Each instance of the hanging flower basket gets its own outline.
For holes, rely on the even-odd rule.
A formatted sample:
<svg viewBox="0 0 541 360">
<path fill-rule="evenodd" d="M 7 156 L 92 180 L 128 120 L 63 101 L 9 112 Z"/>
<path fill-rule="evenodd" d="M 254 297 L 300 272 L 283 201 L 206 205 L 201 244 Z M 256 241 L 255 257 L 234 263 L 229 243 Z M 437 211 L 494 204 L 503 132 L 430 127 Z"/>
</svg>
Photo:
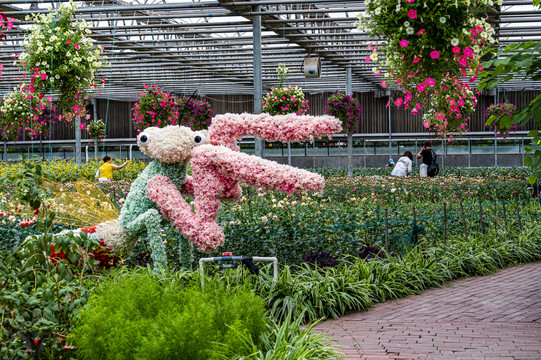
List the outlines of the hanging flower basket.
<svg viewBox="0 0 541 360">
<path fill-rule="evenodd" d="M 355 132 L 357 124 L 359 123 L 362 110 L 357 99 L 336 90 L 336 93 L 330 96 L 327 100 L 325 108 L 325 114 L 333 116 L 342 121 L 342 127 L 347 134 L 351 134 Z"/>
<path fill-rule="evenodd" d="M 29 89 L 33 85 L 26 85 L 22 84 L 17 90 L 6 95 L 0 104 L 0 125 L 4 140 L 5 139 L 16 141 L 25 134 L 33 139 L 45 138 L 49 137 L 53 126 L 56 121 L 58 116 L 51 97 L 35 96 Z"/>
<path fill-rule="evenodd" d="M 518 123 L 514 123 L 513 119 L 517 109 L 516 105 L 506 102 L 502 103 L 491 104 L 486 110 L 484 116 L 487 120 L 485 126 L 488 130 L 492 131 L 499 137 L 505 138 L 510 135 L 514 134 L 518 130 L 520 126 Z"/>
<path fill-rule="evenodd" d="M 100 119 L 96 120 L 94 120 L 89 123 L 87 127 L 87 130 L 90 138 L 97 143 L 101 143 L 103 140 L 105 136 L 105 123 Z"/>
<path fill-rule="evenodd" d="M 177 110 L 179 113 L 179 124 L 190 128 L 193 130 L 202 130 L 207 129 L 210 125 L 213 114 L 210 106 L 206 100 L 202 99 L 200 100 L 183 97 L 177 101 Z"/>
<path fill-rule="evenodd" d="M 370 44 L 371 52 L 364 61 L 374 63 L 373 70 L 377 77 L 383 73 L 382 87 L 400 88 L 404 93 L 393 101 L 394 105 L 408 109 L 416 116 L 423 108 L 429 108 L 423 119 L 424 125 L 441 136 L 447 136 L 451 132 L 464 133 L 467 129 L 467 123 L 471 108 L 476 106 L 477 100 L 468 83 L 461 82 L 463 77 L 470 77 L 469 82 L 473 82 L 481 69 L 480 58 L 496 41 L 494 37 L 495 31 L 484 19 L 488 8 L 493 4 L 493 0 L 442 0 L 433 4 L 418 0 L 408 0 L 404 2 L 396 0 L 367 0 L 367 11 L 359 17 L 358 28 L 379 40 Z M 498 0 L 494 2 L 501 5 L 502 1 Z"/>
<path fill-rule="evenodd" d="M 284 87 L 283 85 L 290 71 L 285 65 L 281 64 L 276 69 L 279 79 L 279 84 L 277 88 L 272 88 L 270 92 L 263 97 L 263 111 L 268 113 L 273 116 L 278 115 L 284 115 L 292 113 L 299 115 L 304 115 L 308 113 L 309 108 L 308 101 L 305 96 L 300 87 L 294 86 Z"/>
<path fill-rule="evenodd" d="M 12 30 L 13 24 L 14 19 L 10 18 L 8 18 L 5 14 L 1 13 L 0 14 L 0 41 L 5 40 L 6 36 L 4 32 L 6 28 L 8 30 Z M 2 74 L 3 66 L 0 62 L 0 77 Z"/>
<path fill-rule="evenodd" d="M 263 99 L 263 110 L 273 116 L 278 115 L 285 115 L 290 113 L 294 113 L 298 115 L 304 115 L 308 113 L 309 107 L 308 102 L 301 88 L 296 86 L 273 88 Z"/>
<path fill-rule="evenodd" d="M 26 71 L 25 77 L 30 76 L 30 82 L 35 88 L 31 91 L 37 95 L 55 92 L 59 93 L 57 105 L 62 112 L 61 118 L 70 123 L 76 116 L 85 117 L 86 109 L 83 103 L 92 89 L 103 86 L 104 78 L 98 85 L 95 80 L 96 75 L 106 63 L 102 55 L 103 47 L 94 45 L 93 40 L 87 36 L 92 32 L 88 28 L 88 24 L 83 20 L 73 20 L 77 5 L 71 2 L 62 4 L 59 9 L 46 14 L 34 14 L 25 18 L 35 24 L 31 26 L 29 34 L 25 36 L 23 43 L 24 50 L 17 60 L 22 69 Z"/>
<path fill-rule="evenodd" d="M 140 94 L 133 108 L 132 107 L 133 115 L 132 120 L 136 129 L 140 132 L 146 128 L 151 127 L 164 127 L 168 125 L 173 125 L 178 123 L 178 117 L 179 115 L 176 101 L 170 93 L 163 92 L 161 88 L 155 84 L 149 85 L 144 84 L 144 89 Z"/>
</svg>

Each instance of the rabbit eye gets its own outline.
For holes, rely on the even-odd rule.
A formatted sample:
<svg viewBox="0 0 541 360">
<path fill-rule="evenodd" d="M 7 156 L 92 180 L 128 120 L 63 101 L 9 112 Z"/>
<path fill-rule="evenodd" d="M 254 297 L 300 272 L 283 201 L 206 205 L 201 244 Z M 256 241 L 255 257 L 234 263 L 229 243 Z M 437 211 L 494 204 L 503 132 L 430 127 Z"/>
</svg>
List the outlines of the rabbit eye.
<svg viewBox="0 0 541 360">
<path fill-rule="evenodd" d="M 138 135 L 137 139 L 138 145 L 142 146 L 146 146 L 148 144 L 149 140 L 150 139 L 148 135 L 144 133 L 142 133 Z"/>
<path fill-rule="evenodd" d="M 205 144 L 207 140 L 205 135 L 204 135 L 200 133 L 196 133 L 194 136 L 194 142 L 196 146 L 200 145 Z"/>
</svg>

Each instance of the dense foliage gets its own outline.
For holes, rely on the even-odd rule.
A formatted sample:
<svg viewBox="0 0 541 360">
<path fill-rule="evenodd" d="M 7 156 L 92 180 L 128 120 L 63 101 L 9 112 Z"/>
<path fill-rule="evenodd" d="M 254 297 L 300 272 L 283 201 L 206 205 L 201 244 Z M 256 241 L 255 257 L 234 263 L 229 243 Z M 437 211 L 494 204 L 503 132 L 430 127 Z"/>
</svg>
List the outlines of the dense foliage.
<svg viewBox="0 0 541 360">
<path fill-rule="evenodd" d="M 486 110 L 484 116 L 487 119 L 486 124 L 486 128 L 494 132 L 497 136 L 505 138 L 509 135 L 515 133 L 519 128 L 519 124 L 513 122 L 514 113 L 515 113 L 517 109 L 516 106 L 508 102 L 501 103 L 491 104 Z"/>
<path fill-rule="evenodd" d="M 161 281 L 155 274 L 144 272 L 122 274 L 109 280 L 96 289 L 87 306 L 80 314 L 77 327 L 73 330 L 71 339 L 77 348 L 82 359 L 184 359 L 189 360 L 230 358 L 234 355 L 249 355 L 251 349 L 238 336 L 250 336 L 259 345 L 259 338 L 265 329 L 264 308 L 262 300 L 248 289 L 241 286 L 231 290 L 217 282 L 207 283 L 203 293 L 197 283 L 193 281 L 189 287 L 182 281 Z"/>
<path fill-rule="evenodd" d="M 486 71 L 480 76 L 484 77 L 479 85 L 479 89 L 493 89 L 499 85 L 513 78 L 519 77 L 524 80 L 533 81 L 541 79 L 541 59 L 538 54 L 541 52 L 541 41 L 535 42 L 529 41 L 524 43 L 509 44 L 504 49 L 500 50 L 494 55 L 493 59 L 482 64 L 486 69 L 490 68 L 490 71 Z M 515 112 L 513 118 L 506 118 L 504 122 L 500 123 L 500 129 L 505 132 L 516 123 L 522 126 L 533 118 L 538 127 L 541 127 L 541 95 L 539 95 L 526 106 Z M 533 137 L 532 142 L 532 146 L 526 148 L 526 152 L 534 155 L 530 157 L 525 158 L 525 165 L 530 167 L 534 172 L 529 178 L 530 183 L 534 183 L 537 179 L 541 179 L 541 150 L 533 148 L 541 146 L 541 130 L 533 129 L 527 135 Z M 540 0 L 534 0 L 534 5 L 540 7 Z M 503 53 L 507 55 L 502 58 Z"/>
<path fill-rule="evenodd" d="M 3 307 L 4 314 L 1 325 L 0 338 L 2 359 L 56 359 L 60 358 L 69 359 L 75 355 L 74 348 L 66 343 L 66 339 L 73 326 L 78 312 L 85 304 L 98 278 L 94 274 L 98 264 L 91 254 L 100 246 L 99 242 L 88 238 L 84 232 L 76 236 L 69 232 L 62 236 L 53 239 L 50 234 L 27 238 L 17 251 L 1 254 L 0 269 L 0 303 Z M 40 224 L 42 231 L 51 224 L 52 216 Z M 54 257 L 55 252 L 63 255 Z"/>
</svg>

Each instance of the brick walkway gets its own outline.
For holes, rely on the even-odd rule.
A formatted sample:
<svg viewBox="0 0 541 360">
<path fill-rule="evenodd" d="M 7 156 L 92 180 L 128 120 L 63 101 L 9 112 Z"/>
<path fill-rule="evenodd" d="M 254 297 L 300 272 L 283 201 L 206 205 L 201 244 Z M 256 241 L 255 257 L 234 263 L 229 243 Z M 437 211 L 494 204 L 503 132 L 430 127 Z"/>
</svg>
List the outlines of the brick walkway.
<svg viewBox="0 0 541 360">
<path fill-rule="evenodd" d="M 427 290 L 423 294 L 379 304 L 363 312 L 349 314 L 337 320 L 328 320 L 316 326 L 316 331 L 325 330 L 327 335 L 334 338 L 343 346 L 342 350 L 346 355 L 345 359 L 382 360 L 402 359 L 439 360 L 450 359 L 541 360 L 541 262 L 504 269 L 491 276 L 469 278 L 450 282 L 449 286 Z"/>
</svg>

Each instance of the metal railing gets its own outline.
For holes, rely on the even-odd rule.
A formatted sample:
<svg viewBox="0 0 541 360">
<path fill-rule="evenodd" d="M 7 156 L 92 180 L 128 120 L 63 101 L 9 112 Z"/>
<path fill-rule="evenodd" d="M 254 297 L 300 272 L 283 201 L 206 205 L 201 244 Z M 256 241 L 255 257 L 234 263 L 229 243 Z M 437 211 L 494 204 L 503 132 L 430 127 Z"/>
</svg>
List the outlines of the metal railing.
<svg viewBox="0 0 541 360">
<path fill-rule="evenodd" d="M 524 161 L 525 146 L 530 143 L 531 138 L 527 136 L 527 132 L 518 132 L 506 139 L 498 139 L 492 133 L 480 132 L 465 135 L 450 142 L 441 139 L 432 141 L 432 147 L 440 156 L 443 166 L 446 157 L 450 155 L 467 156 L 467 162 L 470 167 L 472 156 L 479 155 L 494 156 L 494 166 L 498 166 L 498 155 L 520 155 Z M 424 142 L 430 138 L 430 134 L 421 133 L 401 134 L 393 134 L 390 142 L 387 134 L 353 134 L 353 153 L 355 157 L 362 157 L 365 168 L 368 157 L 376 155 L 401 156 L 405 150 L 409 150 L 415 153 L 422 147 Z M 24 157 L 31 158 L 40 158 L 44 160 L 61 159 L 72 160 L 75 156 L 75 140 L 44 140 L 40 142 L 35 141 L 3 142 L 2 161 L 21 161 Z M 149 160 L 139 149 L 134 138 L 121 138 L 119 139 L 105 139 L 103 143 L 98 146 L 98 154 L 96 154 L 90 140 L 81 140 L 84 147 L 84 161 L 89 161 L 96 157 L 100 158 L 106 155 L 116 158 Z M 335 135 L 332 139 L 317 139 L 311 143 L 291 143 L 291 157 L 314 157 L 337 156 L 341 166 L 341 158 L 347 156 L 347 135 Z M 272 158 L 288 156 L 287 144 L 276 142 L 267 142 L 265 146 L 264 157 Z M 244 137 L 239 143 L 241 151 L 251 154 L 255 153 L 255 137 Z"/>
</svg>

